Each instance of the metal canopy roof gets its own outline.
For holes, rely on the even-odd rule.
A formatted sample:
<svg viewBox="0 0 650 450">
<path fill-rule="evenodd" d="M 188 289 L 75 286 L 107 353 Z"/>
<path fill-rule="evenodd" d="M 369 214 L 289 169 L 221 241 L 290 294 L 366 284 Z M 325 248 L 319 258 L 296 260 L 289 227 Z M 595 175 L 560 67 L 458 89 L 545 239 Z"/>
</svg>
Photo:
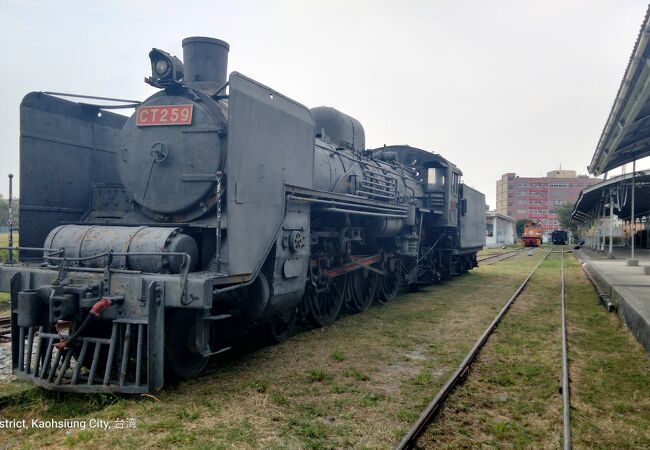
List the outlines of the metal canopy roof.
<svg viewBox="0 0 650 450">
<path fill-rule="evenodd" d="M 637 159 L 650 155 L 650 44 L 650 7 L 649 7 L 639 33 L 637 40 L 615 100 L 588 169 L 593 175 L 598 175 Z"/>
<path fill-rule="evenodd" d="M 609 216 L 609 190 L 611 186 L 614 191 L 614 213 L 621 219 L 629 219 L 631 215 L 631 194 L 632 174 L 624 174 L 599 183 L 583 190 L 576 203 L 571 217 L 573 222 L 580 223 L 594 219 L 594 211 L 598 215 L 602 215 L 603 208 L 605 208 L 605 214 Z M 650 214 L 650 172 L 638 171 L 635 178 L 635 218 Z"/>
</svg>

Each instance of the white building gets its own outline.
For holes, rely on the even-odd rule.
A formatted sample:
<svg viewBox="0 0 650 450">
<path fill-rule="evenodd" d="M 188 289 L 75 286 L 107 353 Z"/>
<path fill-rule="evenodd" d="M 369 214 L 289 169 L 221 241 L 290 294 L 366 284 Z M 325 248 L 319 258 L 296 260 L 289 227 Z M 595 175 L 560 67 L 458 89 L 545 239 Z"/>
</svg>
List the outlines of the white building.
<svg viewBox="0 0 650 450">
<path fill-rule="evenodd" d="M 486 247 L 493 247 L 507 245 L 513 245 L 516 241 L 516 225 L 514 219 L 506 215 L 501 214 L 495 211 L 486 211 Z"/>
</svg>

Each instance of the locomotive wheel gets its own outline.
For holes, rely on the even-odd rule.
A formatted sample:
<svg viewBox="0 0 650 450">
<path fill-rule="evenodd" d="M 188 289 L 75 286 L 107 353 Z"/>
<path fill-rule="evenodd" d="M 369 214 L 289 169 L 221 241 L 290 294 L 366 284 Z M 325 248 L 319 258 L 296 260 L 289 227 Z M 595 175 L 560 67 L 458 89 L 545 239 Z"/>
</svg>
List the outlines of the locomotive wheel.
<svg viewBox="0 0 650 450">
<path fill-rule="evenodd" d="M 389 270 L 388 265 L 386 268 L 386 275 L 382 277 L 379 283 L 380 285 L 378 299 L 380 303 L 385 303 L 396 298 L 401 282 L 401 274 L 398 267 L 399 263 L 397 263 L 394 270 Z"/>
<path fill-rule="evenodd" d="M 310 325 L 316 327 L 323 327 L 329 325 L 335 321 L 339 314 L 343 304 L 345 292 L 347 288 L 346 275 L 332 282 L 331 288 L 318 293 L 313 286 L 309 286 L 306 290 L 304 299 L 305 311 L 305 318 Z"/>
<path fill-rule="evenodd" d="M 297 317 L 297 308 L 295 308 L 290 311 L 279 315 L 272 319 L 267 325 L 267 335 L 270 343 L 275 344 L 281 343 L 293 335 L 295 328 Z"/>
<path fill-rule="evenodd" d="M 378 278 L 376 274 L 367 270 L 362 269 L 354 271 L 350 275 L 350 294 L 346 303 L 346 308 L 353 313 L 359 313 L 367 310 L 371 304 L 376 294 L 378 283 Z"/>
<path fill-rule="evenodd" d="M 199 351 L 196 345 L 196 312 L 189 310 L 183 309 L 170 314 L 166 319 L 166 337 L 165 341 L 166 351 L 166 367 L 168 374 L 177 379 L 185 380 L 196 377 L 201 373 L 208 363 L 209 358 L 204 357 Z"/>
</svg>

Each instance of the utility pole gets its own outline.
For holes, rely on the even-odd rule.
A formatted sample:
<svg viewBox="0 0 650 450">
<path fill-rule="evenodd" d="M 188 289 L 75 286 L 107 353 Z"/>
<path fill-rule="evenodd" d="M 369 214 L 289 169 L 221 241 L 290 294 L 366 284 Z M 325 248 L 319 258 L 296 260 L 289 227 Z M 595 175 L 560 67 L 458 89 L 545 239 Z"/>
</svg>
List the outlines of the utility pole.
<svg viewBox="0 0 650 450">
<path fill-rule="evenodd" d="M 9 180 L 9 187 L 8 210 L 8 224 L 9 230 L 8 246 L 10 247 L 7 262 L 9 264 L 13 264 L 13 232 L 14 228 L 13 223 L 13 186 L 13 174 L 8 174 Z"/>
</svg>

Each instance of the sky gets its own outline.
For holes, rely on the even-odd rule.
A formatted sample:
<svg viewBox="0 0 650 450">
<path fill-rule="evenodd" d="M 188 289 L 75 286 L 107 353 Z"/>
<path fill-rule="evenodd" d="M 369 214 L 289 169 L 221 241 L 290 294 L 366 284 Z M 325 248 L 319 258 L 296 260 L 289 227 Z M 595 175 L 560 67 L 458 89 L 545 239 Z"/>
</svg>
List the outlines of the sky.
<svg viewBox="0 0 650 450">
<path fill-rule="evenodd" d="M 156 91 L 142 80 L 150 71 L 148 53 L 153 46 L 182 57 L 181 39 L 190 36 L 210 36 L 230 42 L 229 70 L 242 73 L 307 106 L 330 105 L 358 119 L 364 125 L 368 149 L 391 144 L 406 144 L 439 153 L 462 169 L 465 183 L 485 192 L 487 204 L 495 208 L 496 180 L 506 172 L 535 177 L 559 167 L 585 173 L 612 105 L 648 5 L 641 0 L 451 1 L 384 0 L 185 1 L 51 1 L 0 0 L 0 41 L 3 54 L 0 60 L 0 195 L 8 196 L 7 173 L 19 174 L 19 103 L 29 91 L 55 91 L 142 100 Z"/>
</svg>

